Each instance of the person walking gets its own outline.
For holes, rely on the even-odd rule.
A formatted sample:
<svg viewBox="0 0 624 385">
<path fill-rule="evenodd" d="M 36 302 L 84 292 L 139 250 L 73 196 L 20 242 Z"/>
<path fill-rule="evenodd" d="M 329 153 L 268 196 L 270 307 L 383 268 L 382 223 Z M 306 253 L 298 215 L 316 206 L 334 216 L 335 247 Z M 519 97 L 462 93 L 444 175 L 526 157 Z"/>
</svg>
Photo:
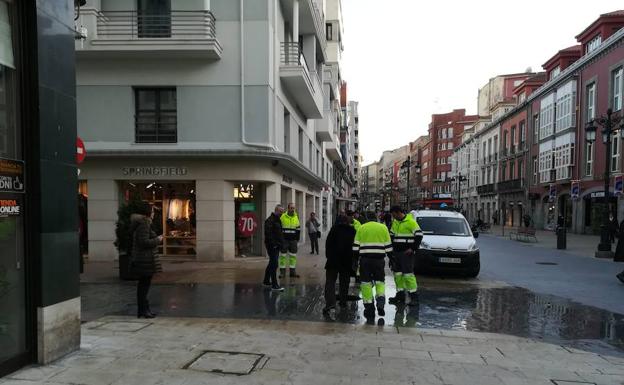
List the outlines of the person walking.
<svg viewBox="0 0 624 385">
<path fill-rule="evenodd" d="M 325 251 L 327 260 L 325 266 L 326 273 L 325 292 L 325 307 L 323 311 L 324 316 L 328 316 L 331 310 L 335 309 L 336 301 L 336 280 L 339 279 L 339 304 L 344 309 L 347 304 L 347 298 L 353 259 L 352 248 L 356 234 L 356 230 L 348 223 L 347 217 L 343 216 L 339 216 L 337 222 L 331 229 L 326 239 L 326 247 Z"/>
<path fill-rule="evenodd" d="M 346 213 L 347 218 L 350 225 L 357 231 L 362 226 L 361 222 L 357 219 L 359 216 L 357 213 L 352 210 L 347 210 Z"/>
<path fill-rule="evenodd" d="M 617 235 L 618 240 L 617 245 L 615 251 L 615 255 L 614 260 L 619 261 L 624 260 L 624 220 L 620 223 Z M 624 284 L 624 270 L 615 276 Z"/>
<path fill-rule="evenodd" d="M 265 272 L 263 283 L 266 287 L 270 287 L 274 291 L 283 291 L 284 289 L 279 284 L 277 279 L 278 259 L 284 243 L 283 232 L 281 221 L 281 217 L 284 211 L 283 206 L 278 204 L 268 218 L 264 221 L 265 245 L 269 259 Z"/>
<path fill-rule="evenodd" d="M 280 273 L 280 278 L 285 278 L 287 264 L 290 269 L 290 278 L 297 278 L 301 277 L 296 272 L 298 244 L 300 238 L 300 223 L 298 215 L 295 209 L 294 203 L 289 203 L 287 212 L 282 214 L 280 218 L 284 237 L 284 241 L 282 245 L 281 253 L 279 261 Z"/>
<path fill-rule="evenodd" d="M 418 224 L 413 216 L 405 214 L 399 205 L 391 208 L 391 213 L 393 217 L 393 224 L 390 232 L 392 240 L 393 253 L 392 266 L 397 292 L 396 296 L 390 299 L 389 302 L 396 305 L 406 303 L 411 306 L 416 306 L 418 302 L 417 291 L 417 281 L 414 272 L 416 253 L 423 238 L 423 234 Z M 409 303 L 407 296 L 407 292 L 409 295 Z"/>
<path fill-rule="evenodd" d="M 360 287 L 361 295 L 365 306 L 364 315 L 368 320 L 374 319 L 375 309 L 374 298 L 377 306 L 377 311 L 380 316 L 385 316 L 385 256 L 392 257 L 392 244 L 389 232 L 385 225 L 376 221 L 372 214 L 368 222 L 360 227 L 356 234 L 353 244 L 353 251 L 356 256 L 359 256 L 360 264 L 360 276 L 361 282 Z M 373 294 L 373 284 L 375 289 Z"/>
<path fill-rule="evenodd" d="M 619 225 L 617 220 L 614 216 L 613 213 L 609 213 L 609 231 L 610 239 L 611 243 L 614 243 L 616 238 L 619 238 L 618 234 L 619 230 Z"/>
<path fill-rule="evenodd" d="M 320 224 L 316 218 L 316 214 L 312 211 L 308 220 L 305 225 L 310 239 L 311 247 L 311 254 L 315 254 L 315 250 L 317 255 L 319 254 L 319 245 L 318 241 L 320 237 L 321 233 L 320 229 Z"/>
<path fill-rule="evenodd" d="M 162 271 L 160 263 L 157 257 L 157 248 L 163 239 L 163 235 L 156 235 L 152 228 L 152 222 L 154 214 L 153 206 L 143 201 L 131 216 L 131 234 L 132 250 L 130 267 L 131 273 L 138 277 L 137 292 L 137 318 L 154 318 L 155 314 L 151 311 L 148 299 L 147 298 L 153 276 L 155 273 Z"/>
</svg>

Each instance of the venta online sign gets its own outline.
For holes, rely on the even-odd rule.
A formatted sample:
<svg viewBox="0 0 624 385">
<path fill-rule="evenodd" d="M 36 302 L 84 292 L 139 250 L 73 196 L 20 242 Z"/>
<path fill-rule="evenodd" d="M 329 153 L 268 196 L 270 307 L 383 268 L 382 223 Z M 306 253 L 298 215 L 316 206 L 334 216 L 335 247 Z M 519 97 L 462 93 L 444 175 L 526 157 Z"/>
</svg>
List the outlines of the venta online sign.
<svg viewBox="0 0 624 385">
<path fill-rule="evenodd" d="M 21 215 L 21 206 L 17 200 L 0 200 L 0 218 L 4 218 L 13 216 L 17 216 Z"/>
</svg>

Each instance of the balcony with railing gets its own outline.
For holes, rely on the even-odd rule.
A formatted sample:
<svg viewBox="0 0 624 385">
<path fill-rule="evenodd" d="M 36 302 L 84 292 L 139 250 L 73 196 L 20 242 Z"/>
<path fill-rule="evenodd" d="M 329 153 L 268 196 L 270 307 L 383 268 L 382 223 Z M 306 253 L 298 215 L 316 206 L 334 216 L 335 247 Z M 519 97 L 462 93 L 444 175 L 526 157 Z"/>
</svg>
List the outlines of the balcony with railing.
<svg viewBox="0 0 624 385">
<path fill-rule="evenodd" d="M 501 182 L 499 182 L 497 186 L 499 194 L 500 193 L 506 193 L 511 192 L 522 191 L 524 187 L 523 179 L 516 179 L 512 180 L 509 180 Z"/>
<path fill-rule="evenodd" d="M 496 185 L 492 183 L 492 184 L 477 186 L 477 193 L 480 195 L 484 195 L 495 194 L 496 192 Z"/>
<path fill-rule="evenodd" d="M 134 10 L 122 11 L 102 11 L 92 8 L 86 8 L 81 13 L 81 24 L 83 28 L 76 41 L 76 51 L 78 56 L 88 57 L 117 56 L 121 57 L 153 55 L 157 57 L 185 57 L 217 60 L 221 58 L 223 49 L 217 38 L 214 15 L 208 10 L 175 10 L 162 14 L 156 14 Z"/>
<path fill-rule="evenodd" d="M 325 142 L 338 141 L 339 130 L 338 129 L 338 116 L 337 112 L 331 109 L 329 109 L 324 111 L 324 115 L 323 119 L 316 120 L 316 135 L 318 140 Z"/>
<path fill-rule="evenodd" d="M 282 42 L 281 49 L 280 78 L 288 92 L 303 113 L 310 119 L 321 119 L 323 116 L 323 93 L 320 80 L 316 71 L 311 71 L 302 50 L 297 42 Z"/>
</svg>

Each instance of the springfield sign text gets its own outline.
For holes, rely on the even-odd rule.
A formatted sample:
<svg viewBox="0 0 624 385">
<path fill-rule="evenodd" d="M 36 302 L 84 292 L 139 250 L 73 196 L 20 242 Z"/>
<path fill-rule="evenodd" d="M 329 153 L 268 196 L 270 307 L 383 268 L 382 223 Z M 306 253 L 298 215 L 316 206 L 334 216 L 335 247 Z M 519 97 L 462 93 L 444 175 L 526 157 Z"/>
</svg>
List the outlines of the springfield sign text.
<svg viewBox="0 0 624 385">
<path fill-rule="evenodd" d="M 149 177 L 154 176 L 159 177 L 186 176 L 188 173 L 188 169 L 185 167 L 125 167 L 121 169 L 124 176 L 133 177 Z"/>
</svg>

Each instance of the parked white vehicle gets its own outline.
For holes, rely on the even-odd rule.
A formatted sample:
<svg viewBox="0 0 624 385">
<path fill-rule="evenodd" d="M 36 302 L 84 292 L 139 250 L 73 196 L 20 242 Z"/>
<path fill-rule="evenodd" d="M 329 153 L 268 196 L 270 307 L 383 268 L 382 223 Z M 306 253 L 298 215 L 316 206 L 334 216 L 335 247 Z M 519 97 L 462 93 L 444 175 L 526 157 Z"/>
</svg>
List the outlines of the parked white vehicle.
<svg viewBox="0 0 624 385">
<path fill-rule="evenodd" d="M 476 277 L 480 271 L 480 252 L 476 240 L 478 233 L 473 233 L 467 221 L 463 215 L 454 211 L 434 210 L 415 210 L 410 213 L 415 218 L 422 230 L 424 235 L 417 257 L 415 271 L 420 272 L 449 272 L 458 273 L 471 277 Z"/>
</svg>

